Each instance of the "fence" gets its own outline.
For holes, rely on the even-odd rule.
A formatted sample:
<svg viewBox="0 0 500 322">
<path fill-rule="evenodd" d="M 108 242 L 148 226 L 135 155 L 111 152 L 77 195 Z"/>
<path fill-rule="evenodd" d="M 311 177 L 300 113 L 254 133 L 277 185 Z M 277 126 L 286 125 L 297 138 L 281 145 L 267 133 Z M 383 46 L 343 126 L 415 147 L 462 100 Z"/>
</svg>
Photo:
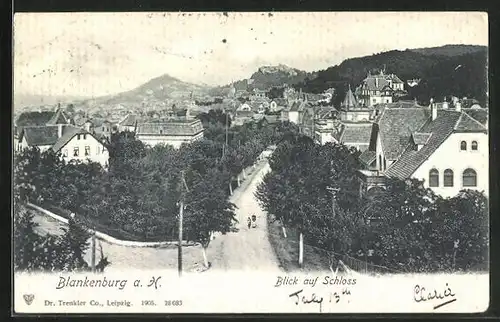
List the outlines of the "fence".
<svg viewBox="0 0 500 322">
<path fill-rule="evenodd" d="M 158 247 L 172 245 L 176 245 L 179 243 L 176 241 L 154 242 L 141 242 L 133 240 L 124 240 L 118 239 L 100 231 L 96 230 L 95 234 L 97 238 L 105 241 L 112 244 L 130 247 Z M 64 216 L 60 216 L 61 212 L 66 212 L 59 207 L 60 211 L 58 215 L 53 212 L 36 205 L 29 203 L 28 206 L 44 214 L 49 216 L 58 221 L 62 222 L 66 224 L 68 223 L 69 216 L 65 213 Z M 183 241 L 182 246 L 195 246 L 198 244 L 190 242 Z M 52 210 L 56 207 L 52 207 L 51 211 Z"/>
<path fill-rule="evenodd" d="M 388 274 L 400 274 L 405 273 L 401 270 L 374 264 L 368 260 L 372 257 L 367 254 L 359 258 L 340 253 L 314 245 L 309 244 L 305 241 L 303 246 L 304 256 L 304 263 L 303 267 L 307 270 L 329 270 L 333 271 L 340 270 L 351 270 L 356 273 L 369 275 Z M 298 248 L 299 247 L 298 234 L 295 230 L 288 228 L 286 230 L 287 234 L 284 236 L 281 223 L 272 221 L 268 215 L 268 236 L 279 260 L 284 267 L 290 266 L 290 269 L 296 269 Z"/>
</svg>

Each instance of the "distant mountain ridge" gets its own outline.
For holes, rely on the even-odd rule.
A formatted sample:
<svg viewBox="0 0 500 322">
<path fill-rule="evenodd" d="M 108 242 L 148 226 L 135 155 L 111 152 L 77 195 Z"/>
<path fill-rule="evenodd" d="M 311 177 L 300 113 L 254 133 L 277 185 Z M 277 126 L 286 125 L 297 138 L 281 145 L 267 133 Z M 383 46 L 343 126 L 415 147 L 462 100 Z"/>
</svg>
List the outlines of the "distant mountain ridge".
<svg viewBox="0 0 500 322">
<path fill-rule="evenodd" d="M 411 51 L 427 55 L 450 56 L 458 56 L 471 53 L 487 50 L 487 46 L 473 45 L 443 45 L 445 46 L 423 48 L 411 49 Z"/>
<path fill-rule="evenodd" d="M 177 100 L 188 99 L 192 96 L 201 95 L 205 95 L 208 91 L 210 87 L 185 82 L 178 79 L 167 74 L 154 78 L 132 90 L 113 95 L 105 96 L 81 102 L 81 105 L 88 107 L 103 106 L 107 105 L 112 106 L 121 105 L 126 107 L 130 106 L 134 107 L 145 106 L 143 107 L 154 106 L 160 106 L 171 100 Z"/>
<path fill-rule="evenodd" d="M 395 73 L 405 82 L 410 79 L 418 78 L 422 81 L 415 87 L 406 87 L 409 93 L 408 98 L 424 101 L 433 96 L 438 101 L 449 95 L 473 97 L 486 104 L 487 67 L 487 47 L 472 45 L 447 45 L 438 47 L 410 49 L 402 51 L 394 50 L 368 56 L 347 59 L 338 65 L 332 66 L 320 71 L 308 72 L 281 64 L 261 66 L 249 78 L 237 81 L 232 84 L 236 90 L 266 89 L 287 84 L 305 92 L 319 93 L 329 88 L 336 88 L 336 104 L 342 100 L 349 84 L 354 88 L 366 77 L 367 73 L 385 67 L 387 73 Z M 140 108 L 171 106 L 173 101 L 185 100 L 191 97 L 210 95 L 219 96 L 227 94 L 231 85 L 213 87 L 186 82 L 165 74 L 149 81 L 129 91 L 91 99 L 81 99 L 75 103 L 75 107 L 88 108 L 118 106 Z M 73 102 L 78 99 L 51 97 L 37 97 L 33 102 L 48 102 L 43 105 L 61 102 Z M 20 103 L 19 95 L 14 95 L 15 105 Z M 38 105 L 38 103 L 28 105 Z"/>
</svg>

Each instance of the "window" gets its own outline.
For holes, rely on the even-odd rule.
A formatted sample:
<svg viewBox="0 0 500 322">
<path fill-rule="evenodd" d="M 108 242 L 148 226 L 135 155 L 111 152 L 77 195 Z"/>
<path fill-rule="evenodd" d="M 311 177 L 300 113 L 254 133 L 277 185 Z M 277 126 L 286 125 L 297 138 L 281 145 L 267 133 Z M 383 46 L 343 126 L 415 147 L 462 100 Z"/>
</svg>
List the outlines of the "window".
<svg viewBox="0 0 500 322">
<path fill-rule="evenodd" d="M 159 132 L 161 135 L 163 132 L 163 130 L 160 129 Z"/>
<path fill-rule="evenodd" d="M 86 134 L 83 134 L 83 139 L 86 140 Z"/>
<path fill-rule="evenodd" d="M 75 146 L 73 156 L 76 157 L 80 156 L 79 155 L 79 149 L 80 148 L 76 147 Z"/>
<path fill-rule="evenodd" d="M 431 169 L 429 172 L 429 186 L 432 187 L 438 187 L 439 185 L 439 173 L 437 169 Z"/>
<path fill-rule="evenodd" d="M 96 155 L 99 155 L 100 153 L 100 148 L 99 144 L 96 148 Z"/>
<path fill-rule="evenodd" d="M 466 187 L 476 187 L 477 185 L 477 175 L 475 170 L 469 168 L 463 171 L 463 186 Z"/>
<path fill-rule="evenodd" d="M 453 187 L 454 183 L 454 174 L 452 170 L 450 169 L 446 169 L 444 172 L 444 187 Z"/>
<path fill-rule="evenodd" d="M 89 156 L 90 154 L 90 146 L 85 146 L 85 156 Z"/>
<path fill-rule="evenodd" d="M 472 141 L 471 145 L 471 149 L 475 151 L 479 150 L 478 149 L 478 145 L 477 141 Z"/>
<path fill-rule="evenodd" d="M 376 103 L 376 99 L 373 99 L 372 102 L 375 103 Z"/>
<path fill-rule="evenodd" d="M 80 140 L 80 134 L 77 135 L 77 140 Z"/>
<path fill-rule="evenodd" d="M 384 166 L 384 170 L 386 170 L 387 166 L 386 161 L 385 157 L 383 161 L 385 162 L 383 162 Z"/>
<path fill-rule="evenodd" d="M 379 169 L 382 170 L 382 157 L 383 156 L 379 155 Z"/>
<path fill-rule="evenodd" d="M 464 151 L 467 150 L 467 145 L 466 141 L 461 141 L 460 146 L 460 150 Z"/>
<path fill-rule="evenodd" d="M 64 156 L 62 157 L 67 157 L 68 155 L 68 150 L 66 149 L 64 149 L 62 155 Z"/>
</svg>

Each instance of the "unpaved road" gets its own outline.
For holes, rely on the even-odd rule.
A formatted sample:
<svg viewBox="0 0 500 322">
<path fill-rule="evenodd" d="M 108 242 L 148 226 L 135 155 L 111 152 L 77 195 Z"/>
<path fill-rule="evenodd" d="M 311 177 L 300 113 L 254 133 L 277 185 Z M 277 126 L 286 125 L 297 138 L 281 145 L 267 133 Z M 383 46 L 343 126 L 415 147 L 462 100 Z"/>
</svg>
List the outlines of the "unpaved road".
<svg viewBox="0 0 500 322">
<path fill-rule="evenodd" d="M 231 201 L 237 206 L 236 213 L 239 223 L 237 224 L 238 232 L 217 236 L 210 244 L 207 251 L 208 259 L 211 263 L 211 269 L 206 273 L 224 270 L 249 270 L 280 271 L 279 265 L 268 239 L 266 213 L 262 211 L 254 195 L 257 187 L 265 173 L 270 170 L 267 163 L 261 162 L 233 194 Z M 104 241 L 98 241 L 102 246 L 105 255 L 112 264 L 106 268 L 106 272 L 119 271 L 125 269 L 177 269 L 177 246 L 171 246 L 160 248 L 150 248 L 128 247 L 111 244 Z M 201 246 L 183 247 L 183 270 L 188 271 L 200 266 L 203 260 Z M 41 234 L 49 233 L 53 234 L 60 232 L 61 224 L 43 215 L 36 215 L 35 220 L 40 226 L 36 228 Z M 257 217 L 257 228 L 247 229 L 246 218 L 254 213 Z M 89 251 L 86 260 L 90 262 Z"/>
</svg>

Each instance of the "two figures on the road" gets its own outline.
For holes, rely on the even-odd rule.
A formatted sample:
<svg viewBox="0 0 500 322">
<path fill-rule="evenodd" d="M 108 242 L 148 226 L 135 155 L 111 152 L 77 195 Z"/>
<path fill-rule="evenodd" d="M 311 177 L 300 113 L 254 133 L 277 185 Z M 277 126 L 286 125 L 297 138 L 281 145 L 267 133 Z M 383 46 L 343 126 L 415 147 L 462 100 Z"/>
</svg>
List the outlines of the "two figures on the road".
<svg viewBox="0 0 500 322">
<path fill-rule="evenodd" d="M 256 215 L 252 215 L 252 216 L 247 218 L 247 224 L 249 229 L 252 228 L 256 228 Z"/>
</svg>

